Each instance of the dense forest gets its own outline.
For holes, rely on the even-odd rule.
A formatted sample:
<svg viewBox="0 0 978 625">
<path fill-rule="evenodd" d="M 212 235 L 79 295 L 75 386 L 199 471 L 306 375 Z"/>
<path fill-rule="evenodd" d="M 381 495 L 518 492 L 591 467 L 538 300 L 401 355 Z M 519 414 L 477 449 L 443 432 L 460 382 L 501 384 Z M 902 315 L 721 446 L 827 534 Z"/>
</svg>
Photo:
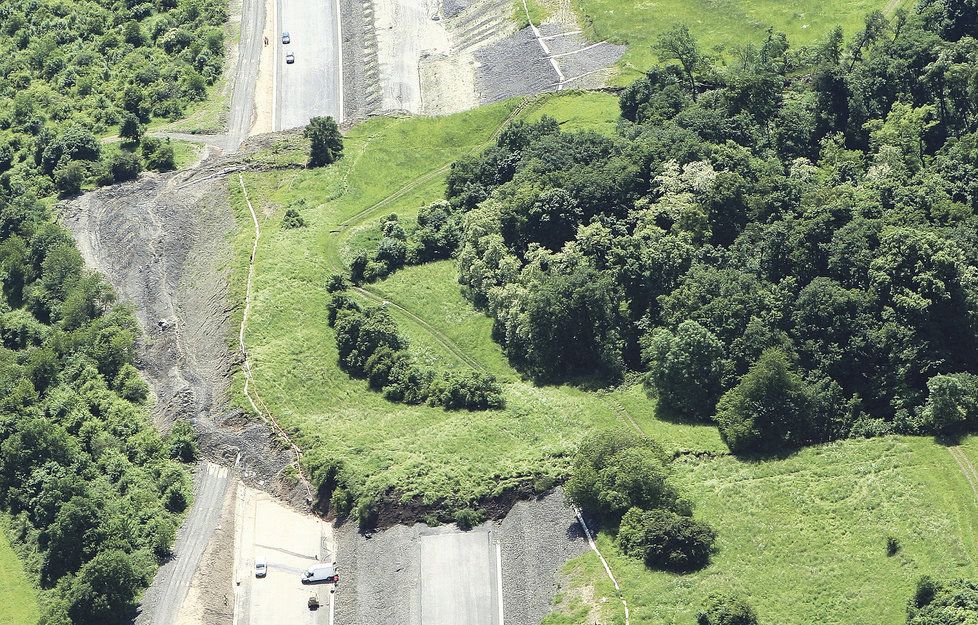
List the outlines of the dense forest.
<svg viewBox="0 0 978 625">
<path fill-rule="evenodd" d="M 44 196 L 57 192 L 73 195 L 87 184 L 106 184 L 134 178 L 142 168 L 164 170 L 173 168 L 173 152 L 168 142 L 144 136 L 146 124 L 153 118 L 179 119 L 188 103 L 205 99 L 207 87 L 220 76 L 224 53 L 223 25 L 227 18 L 227 3 L 222 0 L 4 0 L 0 5 L 0 195 L 5 196 L 26 192 Z M 122 144 L 104 144 L 99 138 L 118 134 Z"/>
<path fill-rule="evenodd" d="M 41 590 L 43 625 L 116 623 L 131 620 L 135 603 L 161 561 L 168 558 L 181 515 L 190 501 L 190 476 L 183 463 L 198 454 L 191 427 L 182 421 L 164 438 L 151 426 L 145 406 L 149 391 L 133 365 L 135 339 L 140 331 L 130 310 L 116 303 L 112 290 L 99 275 L 86 270 L 69 234 L 56 223 L 42 199 L 56 192 L 75 193 L 88 184 L 105 184 L 135 177 L 142 168 L 172 168 L 173 152 L 166 142 L 144 136 L 146 123 L 154 117 L 177 118 L 188 102 L 201 99 L 221 70 L 226 5 L 218 0 L 161 0 L 155 3 L 108 0 L 6 0 L 0 5 L 0 344 L 0 510 L 11 517 L 11 537 Z M 103 144 L 100 136 L 120 134 L 120 144 Z"/>
<path fill-rule="evenodd" d="M 133 365 L 135 339 L 139 331 L 131 311 L 115 303 L 113 293 L 100 275 L 86 270 L 69 234 L 51 221 L 49 211 L 38 201 L 22 197 L 0 205 L 0 342 L 0 510 L 12 516 L 13 537 L 42 590 L 45 625 L 113 623 L 127 620 L 140 591 L 147 585 L 159 561 L 167 558 L 181 514 L 190 501 L 190 479 L 181 461 L 194 460 L 196 450 L 192 429 L 183 421 L 164 439 L 151 425 L 144 407 L 149 391 Z"/>
<path fill-rule="evenodd" d="M 422 213 L 425 240 L 399 245 L 383 239 L 377 258 L 361 260 L 366 280 L 384 272 L 390 249 L 398 248 L 397 261 L 425 258 L 447 241 L 459 261 L 459 280 L 466 296 L 494 319 L 494 334 L 515 366 L 539 382 L 621 378 L 629 370 L 642 372 L 662 418 L 713 421 L 734 452 L 768 452 L 842 437 L 897 432 L 951 432 L 978 425 L 978 26 L 974 3 L 947 0 L 921 3 L 914 12 L 868 15 L 864 30 L 845 38 L 838 30 L 819 46 L 794 49 L 775 31 L 760 45 L 742 47 L 724 63 L 702 51 L 684 26 L 666 33 L 657 46 L 664 64 L 623 91 L 616 135 L 562 131 L 553 119 L 511 125 L 490 150 L 452 165 L 445 202 Z"/>
</svg>

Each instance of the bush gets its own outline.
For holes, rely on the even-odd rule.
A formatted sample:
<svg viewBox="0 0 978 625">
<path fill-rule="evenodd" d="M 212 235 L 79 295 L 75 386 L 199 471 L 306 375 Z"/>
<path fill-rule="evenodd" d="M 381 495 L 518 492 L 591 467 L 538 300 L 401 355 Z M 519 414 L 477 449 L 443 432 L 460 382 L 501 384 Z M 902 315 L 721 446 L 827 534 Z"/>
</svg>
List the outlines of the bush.
<svg viewBox="0 0 978 625">
<path fill-rule="evenodd" d="M 639 507 L 646 509 L 667 508 L 682 512 L 690 512 L 690 507 L 667 481 L 668 473 L 665 455 L 660 446 L 649 439 L 641 438 L 629 432 L 600 432 L 582 441 L 574 460 L 572 476 L 564 486 L 567 499 L 599 521 L 616 524 L 630 508 Z"/>
<path fill-rule="evenodd" d="M 333 294 L 348 290 L 348 283 L 344 276 L 340 274 L 333 274 L 327 279 L 326 288 L 327 292 Z"/>
<path fill-rule="evenodd" d="M 343 519 L 349 516 L 353 508 L 353 498 L 349 491 L 342 487 L 336 487 L 331 495 L 329 503 L 330 511 L 339 519 Z"/>
<path fill-rule="evenodd" d="M 978 583 L 966 580 L 953 580 L 945 582 L 938 582 L 928 577 L 924 577 L 919 580 L 915 594 L 908 607 L 907 625 L 969 625 L 978 621 Z"/>
<path fill-rule="evenodd" d="M 646 511 L 632 507 L 622 518 L 617 538 L 619 546 L 626 555 L 642 559 L 649 568 L 683 572 L 699 569 L 708 564 L 715 539 L 715 532 L 706 524 L 664 509 Z"/>
<path fill-rule="evenodd" d="M 162 140 L 152 137 L 145 137 L 142 142 L 141 150 L 146 169 L 160 172 L 173 171 L 176 167 L 174 151 L 169 139 Z"/>
<path fill-rule="evenodd" d="M 922 416 L 925 423 L 933 431 L 939 433 L 948 433 L 959 432 L 978 423 L 978 375 L 965 373 L 946 375 L 935 375 L 927 381 L 928 396 L 922 411 Z"/>
<path fill-rule="evenodd" d="M 283 217 L 282 226 L 286 229 L 292 229 L 305 227 L 306 223 L 303 217 L 293 208 L 288 208 Z"/>
<path fill-rule="evenodd" d="M 319 167 L 330 164 L 342 157 L 343 149 L 343 138 L 334 119 L 330 117 L 313 117 L 303 132 L 303 136 L 311 140 L 309 164 L 312 167 Z"/>
<path fill-rule="evenodd" d="M 502 408 L 503 403 L 502 390 L 494 376 L 474 371 L 465 372 L 455 371 L 449 371 L 434 380 L 430 387 L 430 393 L 429 402 L 433 405 L 442 406 L 447 409 L 455 409 L 482 410 Z"/>
<path fill-rule="evenodd" d="M 892 536 L 887 536 L 886 541 L 886 553 L 888 557 L 892 557 L 898 553 L 901 547 L 900 543 L 898 539 Z"/>
<path fill-rule="evenodd" d="M 61 195 L 66 196 L 76 195 L 81 192 L 85 179 L 85 169 L 82 164 L 76 161 L 69 161 L 67 164 L 59 166 L 53 173 L 55 185 Z"/>
<path fill-rule="evenodd" d="M 131 152 L 125 150 L 121 150 L 112 156 L 109 166 L 109 170 L 112 180 L 117 183 L 133 180 L 137 178 L 141 170 L 141 165 L 137 156 Z"/>
<path fill-rule="evenodd" d="M 455 512 L 453 519 L 460 530 L 467 531 L 482 523 L 484 519 L 484 515 L 481 511 L 469 508 L 462 508 Z"/>
<path fill-rule="evenodd" d="M 707 598 L 703 609 L 697 615 L 697 625 L 757 625 L 757 617 L 752 607 L 742 599 L 726 595 L 715 594 Z"/>
<path fill-rule="evenodd" d="M 196 461 L 199 456 L 199 449 L 196 432 L 190 422 L 183 419 L 179 419 L 173 425 L 167 439 L 170 457 L 174 458 L 186 463 L 190 463 Z"/>
</svg>

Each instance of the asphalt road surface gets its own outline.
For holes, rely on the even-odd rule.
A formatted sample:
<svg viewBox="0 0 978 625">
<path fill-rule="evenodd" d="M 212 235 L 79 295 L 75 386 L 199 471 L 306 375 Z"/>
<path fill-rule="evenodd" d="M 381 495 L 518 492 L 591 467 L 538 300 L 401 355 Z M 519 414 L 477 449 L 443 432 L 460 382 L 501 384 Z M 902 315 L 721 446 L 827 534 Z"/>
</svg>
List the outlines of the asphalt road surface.
<svg viewBox="0 0 978 625">
<path fill-rule="evenodd" d="M 144 611 L 137 620 L 138 625 L 171 625 L 177 621 L 177 616 L 186 597 L 189 586 L 219 519 L 226 493 L 231 482 L 229 469 L 209 462 L 202 462 L 195 480 L 194 503 L 179 532 L 173 549 L 175 557 L 159 569 L 155 580 L 143 599 L 143 605 L 156 608 Z"/>
<path fill-rule="evenodd" d="M 256 79 L 258 74 L 263 45 L 263 34 L 265 15 L 265 0 L 242 0 L 242 13 L 238 59 L 234 81 L 228 127 L 226 153 L 236 152 L 243 141 L 248 137 L 253 121 Z"/>
<path fill-rule="evenodd" d="M 339 122 L 343 121 L 342 108 L 342 60 L 338 0 L 277 0 L 276 21 L 276 79 L 273 130 L 284 130 L 302 126 L 315 116 L 331 116 Z M 288 31 L 292 41 L 288 44 L 282 44 L 281 33 Z M 292 53 L 296 59 L 293 64 L 286 64 L 287 53 Z"/>
<path fill-rule="evenodd" d="M 425 625 L 502 625 L 498 622 L 499 608 L 499 590 L 497 586 L 497 552 L 491 542 L 489 533 L 482 531 L 422 534 L 420 551 L 421 565 L 421 622 Z"/>
<path fill-rule="evenodd" d="M 300 580 L 302 574 L 312 565 L 332 561 L 331 527 L 316 516 L 300 514 L 278 502 L 266 493 L 244 486 L 239 491 L 236 513 L 235 600 L 234 625 L 270 625 L 278 623 L 293 625 L 332 625 L 333 601 L 333 586 L 328 584 L 303 585 Z M 255 562 L 260 556 L 267 564 L 267 575 L 263 578 L 255 578 Z M 322 606 L 317 610 L 309 610 L 308 601 L 311 596 L 316 596 Z"/>
</svg>

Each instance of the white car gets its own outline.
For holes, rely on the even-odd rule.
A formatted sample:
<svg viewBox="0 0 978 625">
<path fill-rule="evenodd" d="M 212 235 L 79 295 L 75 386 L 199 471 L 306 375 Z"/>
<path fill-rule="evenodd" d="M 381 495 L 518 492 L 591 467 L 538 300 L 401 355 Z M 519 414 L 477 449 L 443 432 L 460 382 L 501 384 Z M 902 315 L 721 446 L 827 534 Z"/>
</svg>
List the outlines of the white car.
<svg viewBox="0 0 978 625">
<path fill-rule="evenodd" d="M 286 31 L 287 32 L 283 32 L 282 37 L 282 43 L 284 44 L 288 44 L 291 42 L 290 33 Z"/>
<path fill-rule="evenodd" d="M 263 556 L 256 559 L 255 570 L 255 574 L 256 578 L 262 578 L 266 577 L 267 573 L 267 564 L 266 560 Z"/>
<path fill-rule="evenodd" d="M 287 64 L 292 64 L 296 61 L 295 60 L 294 54 L 290 52 L 290 53 L 286 54 L 285 59 L 285 60 Z"/>
</svg>

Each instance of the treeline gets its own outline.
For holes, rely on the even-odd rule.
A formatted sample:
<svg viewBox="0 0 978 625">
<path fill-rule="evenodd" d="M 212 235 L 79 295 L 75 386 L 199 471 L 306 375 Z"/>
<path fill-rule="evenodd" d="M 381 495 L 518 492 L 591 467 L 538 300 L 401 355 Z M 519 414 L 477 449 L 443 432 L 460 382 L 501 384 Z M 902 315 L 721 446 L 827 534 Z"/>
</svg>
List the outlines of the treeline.
<svg viewBox="0 0 978 625">
<path fill-rule="evenodd" d="M 207 87 L 220 76 L 224 52 L 223 25 L 227 18 L 227 0 L 77 0 L 69 3 L 56 0 L 6 0 L 0 4 L 0 193 L 7 195 L 28 191 L 42 197 L 54 193 L 75 194 L 86 184 L 106 184 L 134 178 L 143 167 L 160 171 L 173 168 L 173 150 L 167 141 L 144 137 L 145 125 L 153 118 L 178 119 L 188 103 L 205 99 Z M 104 146 L 98 137 L 117 133 L 124 141 L 120 144 Z"/>
<path fill-rule="evenodd" d="M 0 510 L 12 517 L 12 537 L 41 589 L 43 625 L 88 625 L 129 622 L 139 594 L 146 587 L 158 564 L 168 557 L 179 520 L 191 497 L 189 474 L 178 459 L 193 460 L 197 450 L 191 427 L 179 423 L 168 437 L 161 437 L 149 422 L 145 406 L 149 389 L 132 364 L 138 327 L 130 311 L 116 303 L 111 289 L 98 274 L 86 270 L 69 234 L 54 223 L 43 205 L 25 195 L 12 200 L 0 200 L 0 505 Z"/>
<path fill-rule="evenodd" d="M 415 221 L 408 230 L 402 225 L 397 214 L 393 213 L 381 219 L 379 226 L 381 235 L 376 252 L 369 256 L 366 252 L 358 252 L 350 262 L 350 279 L 355 284 L 369 283 L 386 277 L 401 267 L 450 258 L 457 251 L 462 235 L 461 212 L 446 201 L 438 201 L 420 209 Z"/>
<path fill-rule="evenodd" d="M 725 65 L 705 54 L 683 26 L 666 33 L 658 47 L 665 63 L 623 91 L 617 134 L 563 133 L 553 119 L 511 125 L 489 151 L 454 163 L 447 182 L 448 212 L 463 212 L 458 275 L 465 295 L 494 319 L 494 335 L 514 365 L 539 381 L 621 377 L 627 369 L 644 371 L 662 417 L 717 422 L 725 441 L 737 452 L 768 451 L 849 436 L 958 430 L 978 426 L 978 27 L 973 3 L 950 0 L 923 3 L 912 13 L 899 10 L 892 19 L 873 12 L 848 44 L 838 29 L 819 46 L 794 50 L 783 35 L 772 32 L 760 46 L 745 45 Z"/>
<path fill-rule="evenodd" d="M 396 324 L 385 307 L 362 307 L 343 291 L 343 280 L 334 280 L 329 288 L 334 291 L 327 305 L 328 324 L 334 328 L 341 367 L 352 376 L 367 379 L 371 388 L 382 392 L 387 400 L 409 404 L 426 404 L 447 409 L 483 410 L 501 408 L 504 402 L 501 388 L 494 376 L 475 371 L 437 371 L 419 364 L 409 355 L 407 339 L 399 333 Z"/>
</svg>

